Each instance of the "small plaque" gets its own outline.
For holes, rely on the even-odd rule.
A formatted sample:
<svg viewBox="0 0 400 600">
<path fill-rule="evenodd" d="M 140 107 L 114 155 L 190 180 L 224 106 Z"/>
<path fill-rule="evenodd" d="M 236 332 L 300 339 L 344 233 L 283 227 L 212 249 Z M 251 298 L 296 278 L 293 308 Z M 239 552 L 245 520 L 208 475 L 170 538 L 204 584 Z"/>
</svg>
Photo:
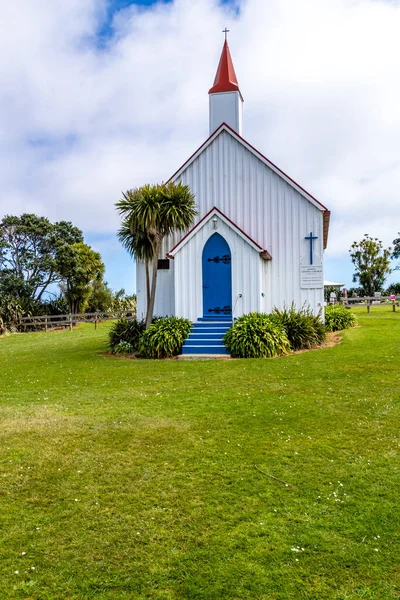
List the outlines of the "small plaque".
<svg viewBox="0 0 400 600">
<path fill-rule="evenodd" d="M 323 288 L 323 270 L 322 265 L 308 265 L 306 266 L 301 266 L 301 288 L 304 289 Z"/>
</svg>

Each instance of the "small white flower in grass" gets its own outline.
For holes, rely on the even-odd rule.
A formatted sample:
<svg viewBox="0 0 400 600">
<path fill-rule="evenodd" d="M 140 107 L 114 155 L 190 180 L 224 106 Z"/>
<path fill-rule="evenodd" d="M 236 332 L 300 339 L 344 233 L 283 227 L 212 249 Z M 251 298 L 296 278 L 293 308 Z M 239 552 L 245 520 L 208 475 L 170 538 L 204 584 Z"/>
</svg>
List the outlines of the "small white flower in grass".
<svg viewBox="0 0 400 600">
<path fill-rule="evenodd" d="M 21 553 L 22 556 L 26 555 L 26 552 L 25 551 Z"/>
<path fill-rule="evenodd" d="M 377 548 L 374 549 L 376 553 L 377 552 L 380 550 Z"/>
<path fill-rule="evenodd" d="M 137 532 L 137 535 L 140 535 L 140 532 Z"/>
<path fill-rule="evenodd" d="M 40 529 L 40 527 L 36 527 L 36 530 L 39 531 Z"/>
<path fill-rule="evenodd" d="M 32 565 L 31 570 L 35 570 L 35 567 L 33 566 Z"/>
<path fill-rule="evenodd" d="M 78 499 L 73 500 L 76 502 L 78 502 Z"/>
<path fill-rule="evenodd" d="M 15 573 L 14 574 L 18 575 L 19 573 L 19 571 L 17 570 L 13 572 Z"/>
<path fill-rule="evenodd" d="M 294 560 L 297 562 L 299 562 L 299 559 L 297 558 Z"/>
</svg>

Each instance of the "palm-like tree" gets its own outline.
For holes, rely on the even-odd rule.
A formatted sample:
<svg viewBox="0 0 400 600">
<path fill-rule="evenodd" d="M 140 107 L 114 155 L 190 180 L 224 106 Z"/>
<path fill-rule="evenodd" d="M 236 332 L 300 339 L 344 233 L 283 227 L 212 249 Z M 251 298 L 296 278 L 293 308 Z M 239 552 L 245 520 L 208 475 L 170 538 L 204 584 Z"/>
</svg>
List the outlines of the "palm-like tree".
<svg viewBox="0 0 400 600">
<path fill-rule="evenodd" d="M 150 326 L 153 316 L 157 279 L 157 267 L 162 243 L 164 238 L 174 232 L 182 232 L 191 226 L 197 213 L 194 198 L 188 186 L 178 183 L 171 182 L 160 185 L 147 185 L 123 193 L 123 197 L 117 204 L 117 209 L 123 218 L 122 226 L 119 232 L 119 238 L 127 249 L 138 259 L 152 264 L 151 281 L 149 275 L 147 281 L 148 302 L 146 317 L 146 327 Z"/>
</svg>

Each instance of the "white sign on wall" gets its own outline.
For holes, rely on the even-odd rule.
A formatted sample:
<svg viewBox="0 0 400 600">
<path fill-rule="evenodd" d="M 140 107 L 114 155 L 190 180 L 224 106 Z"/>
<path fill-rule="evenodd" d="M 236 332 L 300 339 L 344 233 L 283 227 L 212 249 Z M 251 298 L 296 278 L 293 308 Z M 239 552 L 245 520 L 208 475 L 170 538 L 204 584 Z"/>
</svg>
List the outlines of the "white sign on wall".
<svg viewBox="0 0 400 600">
<path fill-rule="evenodd" d="M 301 289 L 323 288 L 323 268 L 321 264 L 319 265 L 303 265 L 300 267 L 301 271 Z"/>
</svg>

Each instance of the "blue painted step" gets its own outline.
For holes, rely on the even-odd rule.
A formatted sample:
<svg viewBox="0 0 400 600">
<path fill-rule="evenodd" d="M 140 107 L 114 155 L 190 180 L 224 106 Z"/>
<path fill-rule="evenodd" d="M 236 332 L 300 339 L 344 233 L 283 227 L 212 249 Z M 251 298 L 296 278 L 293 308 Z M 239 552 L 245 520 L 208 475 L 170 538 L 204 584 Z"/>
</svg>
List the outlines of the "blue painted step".
<svg viewBox="0 0 400 600">
<path fill-rule="evenodd" d="M 183 346 L 182 353 L 187 355 L 194 354 L 200 355 L 217 354 L 229 355 L 222 341 L 224 335 L 231 325 L 231 319 L 228 317 L 204 317 L 193 324 L 192 328 L 188 337 Z"/>
</svg>

